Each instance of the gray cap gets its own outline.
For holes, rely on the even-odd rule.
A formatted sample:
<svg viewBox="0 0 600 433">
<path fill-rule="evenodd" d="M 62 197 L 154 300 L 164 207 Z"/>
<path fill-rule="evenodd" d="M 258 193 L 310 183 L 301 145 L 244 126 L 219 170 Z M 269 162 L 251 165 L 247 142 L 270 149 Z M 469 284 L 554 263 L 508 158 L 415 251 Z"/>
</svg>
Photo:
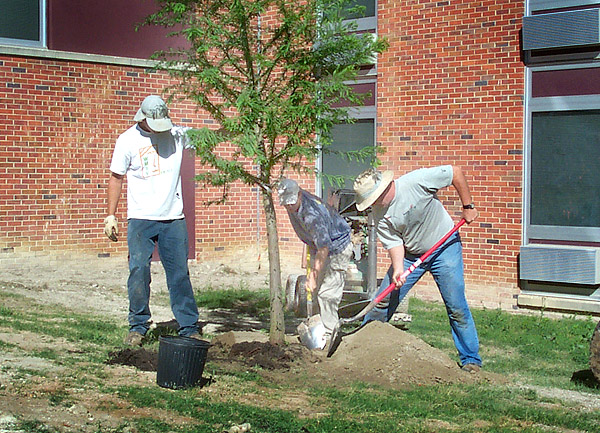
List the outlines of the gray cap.
<svg viewBox="0 0 600 433">
<path fill-rule="evenodd" d="M 292 205 L 297 203 L 298 199 L 298 194 L 300 189 L 297 183 L 293 180 L 284 178 L 278 182 L 277 187 L 279 197 L 280 205 Z"/>
<path fill-rule="evenodd" d="M 143 121 L 145 119 L 148 125 L 153 131 L 162 132 L 170 130 L 173 126 L 170 118 L 169 118 L 167 105 L 161 97 L 156 95 L 149 95 L 143 101 L 140 108 L 134 117 L 134 121 L 139 122 Z"/>
</svg>

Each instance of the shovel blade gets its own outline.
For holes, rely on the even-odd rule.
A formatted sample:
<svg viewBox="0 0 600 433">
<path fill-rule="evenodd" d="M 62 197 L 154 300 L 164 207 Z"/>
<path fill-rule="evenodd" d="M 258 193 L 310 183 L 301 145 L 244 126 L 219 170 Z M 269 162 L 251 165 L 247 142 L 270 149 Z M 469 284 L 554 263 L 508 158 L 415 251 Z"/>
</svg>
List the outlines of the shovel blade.
<svg viewBox="0 0 600 433">
<path fill-rule="evenodd" d="M 310 349 L 322 349 L 326 346 L 325 328 L 321 320 L 320 315 L 316 315 L 311 317 L 306 321 L 299 324 L 297 330 L 301 344 Z"/>
</svg>

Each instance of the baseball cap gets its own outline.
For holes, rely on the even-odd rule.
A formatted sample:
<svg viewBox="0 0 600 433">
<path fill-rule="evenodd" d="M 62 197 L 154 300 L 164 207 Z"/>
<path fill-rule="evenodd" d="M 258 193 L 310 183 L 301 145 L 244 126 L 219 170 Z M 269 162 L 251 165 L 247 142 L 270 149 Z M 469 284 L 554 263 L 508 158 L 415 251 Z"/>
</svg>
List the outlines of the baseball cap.
<svg viewBox="0 0 600 433">
<path fill-rule="evenodd" d="M 299 187 L 297 183 L 293 180 L 284 178 L 277 183 L 277 189 L 279 197 L 280 205 L 291 205 L 296 204 L 298 199 Z"/>
<path fill-rule="evenodd" d="M 160 132 L 167 131 L 174 127 L 168 115 L 168 109 L 166 104 L 160 96 L 154 95 L 150 95 L 145 98 L 135 116 L 133 121 L 140 122 L 145 119 L 148 125 L 153 131 Z"/>
</svg>

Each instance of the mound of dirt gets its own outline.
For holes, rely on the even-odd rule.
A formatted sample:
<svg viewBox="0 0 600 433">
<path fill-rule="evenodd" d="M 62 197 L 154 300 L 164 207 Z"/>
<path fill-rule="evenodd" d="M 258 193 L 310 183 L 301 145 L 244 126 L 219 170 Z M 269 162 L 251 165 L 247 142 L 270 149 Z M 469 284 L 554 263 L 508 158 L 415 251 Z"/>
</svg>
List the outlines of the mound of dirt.
<svg viewBox="0 0 600 433">
<path fill-rule="evenodd" d="M 354 381 L 361 381 L 393 388 L 403 387 L 409 385 L 425 385 L 444 383 L 472 382 L 492 379 L 487 373 L 470 374 L 461 370 L 457 363 L 441 351 L 429 345 L 417 337 L 390 324 L 375 321 L 369 323 L 354 333 L 343 337 L 339 346 L 330 358 L 321 363 L 320 367 L 324 373 L 341 382 Z"/>
<path fill-rule="evenodd" d="M 283 346 L 274 345 L 265 340 L 263 333 L 252 333 L 228 332 L 219 335 L 212 340 L 212 345 L 208 353 L 208 361 L 227 364 L 236 363 L 251 367 L 259 367 L 268 370 L 289 370 L 292 366 L 301 367 L 318 361 L 318 357 L 305 347 L 295 342 L 291 342 Z"/>
</svg>

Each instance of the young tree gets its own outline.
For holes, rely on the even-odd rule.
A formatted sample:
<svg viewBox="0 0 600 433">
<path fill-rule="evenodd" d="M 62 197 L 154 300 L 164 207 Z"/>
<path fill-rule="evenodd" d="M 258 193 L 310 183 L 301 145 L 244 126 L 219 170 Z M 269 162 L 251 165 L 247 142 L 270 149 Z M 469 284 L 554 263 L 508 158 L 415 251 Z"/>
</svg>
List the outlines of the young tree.
<svg viewBox="0 0 600 433">
<path fill-rule="evenodd" d="M 177 82 L 168 89 L 171 94 L 186 97 L 208 112 L 218 123 L 219 129 L 194 129 L 188 133 L 201 162 L 210 169 L 196 177 L 205 184 L 222 187 L 224 201 L 231 184 L 238 181 L 260 188 L 267 227 L 270 279 L 270 343 L 277 344 L 284 343 L 284 294 L 281 282 L 280 259 L 273 189 L 286 170 L 301 172 L 314 171 L 314 159 L 330 145 L 329 131 L 333 124 L 349 121 L 347 105 L 360 105 L 360 100 L 348 83 L 356 77 L 360 65 L 373 63 L 373 56 L 385 49 L 385 42 L 366 34 L 359 34 L 344 18 L 345 14 L 361 12 L 348 0 L 157 0 L 161 9 L 146 19 L 145 24 L 165 26 L 173 30 L 171 35 L 185 41 L 182 47 L 156 53 L 160 69 L 167 71 Z M 218 150 L 226 143 L 235 150 L 228 155 Z"/>
</svg>

